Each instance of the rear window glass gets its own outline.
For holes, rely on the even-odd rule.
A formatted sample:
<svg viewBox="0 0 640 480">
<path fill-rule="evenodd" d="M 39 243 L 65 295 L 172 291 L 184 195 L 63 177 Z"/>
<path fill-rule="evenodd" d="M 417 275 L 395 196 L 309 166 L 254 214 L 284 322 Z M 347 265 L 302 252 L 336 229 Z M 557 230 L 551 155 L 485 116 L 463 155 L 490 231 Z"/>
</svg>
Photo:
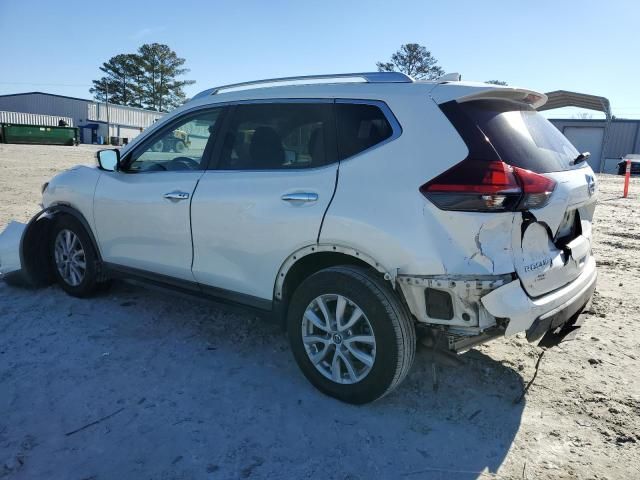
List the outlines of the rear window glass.
<svg viewBox="0 0 640 480">
<path fill-rule="evenodd" d="M 384 114 L 378 106 L 366 104 L 360 104 L 336 103 L 336 109 L 338 149 L 341 159 L 348 158 L 376 145 L 391 137 L 393 130 Z"/>
<path fill-rule="evenodd" d="M 533 108 L 519 102 L 480 100 L 460 104 L 461 108 L 475 123 L 489 140 L 503 161 L 511 165 L 541 173 L 563 171 L 572 168 L 572 162 L 580 154 L 563 134 Z"/>
</svg>

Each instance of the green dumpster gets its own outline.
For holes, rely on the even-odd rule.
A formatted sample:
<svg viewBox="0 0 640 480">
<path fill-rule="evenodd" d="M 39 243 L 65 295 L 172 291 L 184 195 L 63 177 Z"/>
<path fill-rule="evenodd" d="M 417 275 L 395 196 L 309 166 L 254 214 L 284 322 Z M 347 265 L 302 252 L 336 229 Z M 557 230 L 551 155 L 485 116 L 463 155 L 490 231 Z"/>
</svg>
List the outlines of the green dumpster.
<svg viewBox="0 0 640 480">
<path fill-rule="evenodd" d="M 44 126 L 36 125 L 6 124 L 0 124 L 0 135 L 2 143 L 18 143 L 35 144 L 58 145 L 77 145 L 79 142 L 79 128 L 71 127 Z"/>
</svg>

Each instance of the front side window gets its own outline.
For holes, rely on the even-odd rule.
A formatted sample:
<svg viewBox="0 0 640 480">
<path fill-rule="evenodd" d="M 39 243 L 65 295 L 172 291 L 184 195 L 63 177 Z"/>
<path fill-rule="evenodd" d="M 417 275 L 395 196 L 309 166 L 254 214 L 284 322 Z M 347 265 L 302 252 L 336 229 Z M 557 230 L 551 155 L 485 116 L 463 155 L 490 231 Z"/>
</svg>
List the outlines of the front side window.
<svg viewBox="0 0 640 480">
<path fill-rule="evenodd" d="M 375 105 L 359 103 L 337 103 L 336 107 L 338 147 L 340 159 L 348 158 L 372 147 L 386 140 L 392 136 L 393 130 L 382 109 Z"/>
<path fill-rule="evenodd" d="M 205 154 L 208 145 L 213 143 L 215 131 L 220 117 L 221 109 L 216 109 L 189 115 L 183 121 L 172 125 L 170 129 L 158 134 L 144 147 L 133 152 L 133 155 L 125 171 L 133 173 L 155 171 L 195 170 L 203 169 L 206 163 Z"/>
<path fill-rule="evenodd" d="M 336 155 L 332 103 L 293 103 L 269 103 L 241 104 L 236 107 L 226 134 L 218 168 L 224 170 L 255 170 L 296 169 L 318 167 L 335 161 Z"/>
</svg>

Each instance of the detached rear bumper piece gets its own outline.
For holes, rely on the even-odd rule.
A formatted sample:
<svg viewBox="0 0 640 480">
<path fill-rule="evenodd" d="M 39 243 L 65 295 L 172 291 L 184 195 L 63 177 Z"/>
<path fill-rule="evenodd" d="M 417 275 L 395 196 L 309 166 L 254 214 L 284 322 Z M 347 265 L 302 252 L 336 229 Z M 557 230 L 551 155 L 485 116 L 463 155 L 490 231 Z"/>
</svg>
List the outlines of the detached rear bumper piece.
<svg viewBox="0 0 640 480">
<path fill-rule="evenodd" d="M 539 339 L 548 331 L 556 328 L 566 323 L 582 310 L 593 294 L 597 283 L 593 282 L 590 287 L 575 298 L 535 320 L 531 326 L 526 332 L 526 337 L 529 342 L 533 342 Z"/>
<path fill-rule="evenodd" d="M 506 337 L 522 331 L 527 331 L 527 337 L 531 342 L 539 339 L 547 330 L 560 326 L 581 310 L 594 292 L 597 278 L 595 258 L 590 257 L 583 271 L 578 278 L 565 286 L 549 294 L 536 298 L 529 297 L 523 289 L 518 279 L 496 289 L 481 298 L 481 303 L 493 317 L 510 319 L 505 332 Z"/>
<path fill-rule="evenodd" d="M 25 229 L 27 225 L 22 223 L 11 221 L 0 235 L 0 279 L 10 274 L 17 272 L 21 270 L 20 251 L 21 240 Z"/>
</svg>

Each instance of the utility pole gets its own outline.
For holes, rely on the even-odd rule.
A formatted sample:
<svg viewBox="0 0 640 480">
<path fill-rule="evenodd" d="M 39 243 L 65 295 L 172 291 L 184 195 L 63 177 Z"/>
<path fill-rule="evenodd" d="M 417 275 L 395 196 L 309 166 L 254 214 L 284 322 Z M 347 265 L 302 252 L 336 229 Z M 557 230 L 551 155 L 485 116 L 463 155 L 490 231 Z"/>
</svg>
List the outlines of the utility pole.
<svg viewBox="0 0 640 480">
<path fill-rule="evenodd" d="M 106 144 L 109 145 L 110 143 L 110 127 L 109 106 L 109 101 L 108 94 L 109 96 L 108 84 L 108 80 L 105 85 L 106 87 L 106 98 L 105 96 L 106 102 L 106 107 L 107 127 L 107 137 Z"/>
</svg>

